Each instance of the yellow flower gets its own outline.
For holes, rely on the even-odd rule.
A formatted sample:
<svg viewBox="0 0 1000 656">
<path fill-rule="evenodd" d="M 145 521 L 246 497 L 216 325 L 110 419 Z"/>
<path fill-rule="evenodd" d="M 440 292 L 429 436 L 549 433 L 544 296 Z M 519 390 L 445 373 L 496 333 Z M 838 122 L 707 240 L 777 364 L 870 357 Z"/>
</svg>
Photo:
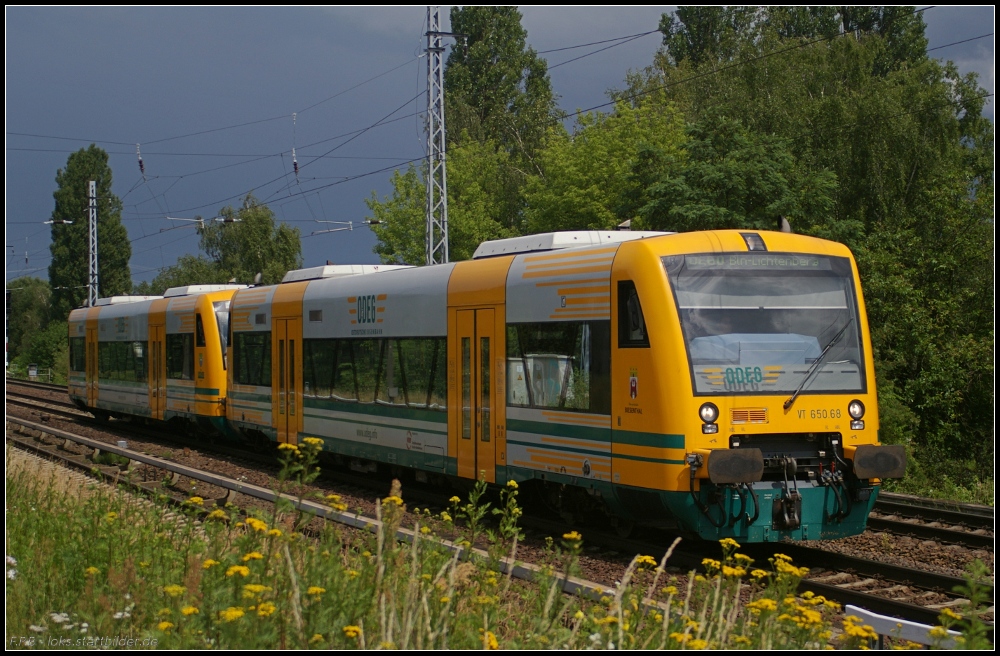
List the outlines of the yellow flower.
<svg viewBox="0 0 1000 656">
<path fill-rule="evenodd" d="M 203 506 L 204 502 L 203 498 L 199 496 L 194 496 L 187 499 L 186 503 L 199 506 Z"/>
<path fill-rule="evenodd" d="M 461 499 L 457 496 L 452 496 L 449 500 L 450 503 L 455 504 L 460 503 Z"/>
<path fill-rule="evenodd" d="M 307 595 L 318 596 L 323 594 L 327 591 L 323 588 L 318 586 L 310 586 L 307 590 Z"/>
<path fill-rule="evenodd" d="M 166 621 L 160 621 L 157 626 L 158 630 L 165 632 L 174 627 L 175 626 L 173 623 Z"/>
<path fill-rule="evenodd" d="M 392 496 L 387 497 L 382 500 L 383 505 L 387 505 L 394 504 L 398 507 L 403 506 L 403 500 L 399 496 L 395 495 L 390 495 Z"/>
<path fill-rule="evenodd" d="M 212 559 L 206 559 L 202 565 L 203 569 L 207 570 L 214 566 L 220 565 L 219 561 Z"/>
<path fill-rule="evenodd" d="M 88 576 L 93 576 L 99 573 L 101 571 L 97 568 L 92 566 L 85 568 L 85 574 Z"/>
<path fill-rule="evenodd" d="M 263 560 L 263 555 L 258 552 L 250 552 L 242 557 L 244 562 L 248 562 L 251 560 Z"/>
<path fill-rule="evenodd" d="M 117 513 L 113 512 L 108 512 L 105 516 L 105 520 L 110 523 L 117 519 Z"/>
<path fill-rule="evenodd" d="M 746 574 L 746 570 L 742 567 L 731 567 L 727 565 L 722 565 L 722 572 L 723 576 L 741 578 Z"/>
<path fill-rule="evenodd" d="M 186 593 L 186 588 L 180 585 L 173 584 L 162 587 L 163 592 L 167 594 L 172 597 L 177 597 L 182 595 Z"/>
<path fill-rule="evenodd" d="M 307 437 L 303 439 L 303 443 L 313 446 L 322 446 L 324 442 L 322 439 L 315 437 Z"/>
<path fill-rule="evenodd" d="M 270 602 L 263 602 L 258 606 L 257 611 L 257 615 L 260 617 L 268 617 L 276 611 L 276 605 Z"/>
<path fill-rule="evenodd" d="M 723 548 L 739 549 L 740 545 L 732 538 L 727 537 L 721 540 L 720 539 L 720 543 Z"/>
<path fill-rule="evenodd" d="M 575 530 L 570 532 L 563 535 L 563 539 L 572 542 L 578 541 L 582 540 L 582 535 Z"/>
<path fill-rule="evenodd" d="M 425 535 L 430 533 L 431 529 L 430 528 L 426 526 L 422 526 L 420 529 L 421 534 Z"/>
<path fill-rule="evenodd" d="M 183 608 L 182 607 L 181 612 L 184 616 L 188 616 L 196 614 L 200 612 L 198 608 L 193 606 L 187 606 Z"/>
<path fill-rule="evenodd" d="M 272 537 L 280 537 L 282 536 L 282 532 L 278 529 L 272 529 L 266 533 Z"/>
<path fill-rule="evenodd" d="M 686 643 L 690 639 L 690 635 L 687 633 L 683 633 L 675 632 L 670 634 L 670 638 L 682 644 Z"/>
<path fill-rule="evenodd" d="M 758 579 L 762 579 L 770 575 L 770 573 L 764 570 L 760 569 L 755 569 L 750 572 L 751 577 Z"/>
<path fill-rule="evenodd" d="M 321 642 L 323 642 L 324 639 L 322 635 L 317 633 L 312 636 L 309 641 L 310 644 L 317 644 Z"/>
<path fill-rule="evenodd" d="M 507 487 L 509 487 L 513 489 L 518 489 L 518 484 L 515 480 L 511 479 L 506 483 Z"/>
<path fill-rule="evenodd" d="M 706 570 L 711 571 L 719 569 L 721 567 L 721 563 L 717 560 L 709 558 L 704 558 L 701 564 Z"/>
<path fill-rule="evenodd" d="M 237 620 L 244 616 L 245 612 L 242 608 L 230 607 L 228 609 L 219 612 L 219 618 L 226 622 L 232 622 Z"/>
<path fill-rule="evenodd" d="M 452 518 L 449 513 L 443 511 L 440 515 L 441 519 L 446 522 L 451 522 Z"/>
<path fill-rule="evenodd" d="M 259 584 L 249 584 L 244 586 L 244 590 L 252 595 L 259 595 L 272 589 L 270 587 Z"/>
<path fill-rule="evenodd" d="M 241 565 L 234 565 L 229 567 L 226 573 L 226 577 L 231 577 L 238 574 L 243 577 L 249 576 L 250 571 L 248 567 Z"/>
<path fill-rule="evenodd" d="M 352 639 L 357 638 L 362 632 L 361 627 L 353 625 L 347 625 L 349 626 L 344 626 L 342 630 L 347 638 Z"/>
<path fill-rule="evenodd" d="M 753 612 L 758 613 L 762 611 L 773 611 L 777 609 L 777 603 L 774 599 L 762 598 L 749 603 L 746 607 Z"/>
<path fill-rule="evenodd" d="M 784 554 L 775 554 L 774 558 L 778 560 L 788 562 L 790 563 L 792 560 L 792 558 Z"/>
<path fill-rule="evenodd" d="M 359 572 L 355 570 L 347 570 L 346 573 L 349 579 L 353 579 L 359 576 Z"/>
<path fill-rule="evenodd" d="M 246 524 L 252 528 L 257 531 L 264 532 L 268 530 L 267 524 L 260 520 L 252 517 L 246 519 Z"/>
<path fill-rule="evenodd" d="M 495 650 L 499 648 L 498 642 L 494 633 L 490 631 L 486 631 L 484 637 L 484 643 L 487 649 L 491 650 Z"/>
<path fill-rule="evenodd" d="M 698 650 L 704 650 L 707 646 L 707 642 L 704 640 L 697 639 L 695 640 L 691 640 L 687 645 L 687 649 Z"/>
<path fill-rule="evenodd" d="M 341 499 L 340 495 L 334 494 L 329 494 L 325 497 L 327 501 L 335 502 L 339 502 Z"/>
<path fill-rule="evenodd" d="M 637 565 L 642 566 L 656 567 L 657 561 L 652 557 L 648 555 L 641 555 L 636 559 Z"/>
<path fill-rule="evenodd" d="M 142 568 L 146 568 L 150 566 L 150 562 L 148 561 L 140 561 L 138 565 Z"/>
<path fill-rule="evenodd" d="M 281 450 L 298 451 L 298 447 L 295 445 L 285 442 L 287 443 L 282 443 L 278 445 L 278 449 Z"/>
<path fill-rule="evenodd" d="M 447 604 L 450 600 L 450 597 L 446 596 L 442 596 L 439 601 L 443 604 Z"/>
<path fill-rule="evenodd" d="M 937 639 L 943 639 L 948 637 L 948 631 L 942 626 L 935 626 L 928 631 L 928 635 L 932 638 Z"/>
<path fill-rule="evenodd" d="M 735 559 L 740 562 L 744 562 L 748 565 L 753 562 L 753 559 L 747 555 L 738 553 L 734 555 Z"/>
<path fill-rule="evenodd" d="M 675 586 L 671 585 L 662 589 L 662 594 L 673 595 L 678 595 L 678 590 Z"/>
<path fill-rule="evenodd" d="M 168 608 L 162 608 L 157 614 L 158 617 L 168 617 L 173 614 L 172 613 L 172 609 Z"/>
<path fill-rule="evenodd" d="M 224 511 L 220 509 L 214 509 L 207 515 L 206 519 L 211 520 L 223 520 L 229 518 Z"/>
<path fill-rule="evenodd" d="M 949 608 L 943 608 L 941 611 L 941 615 L 957 621 L 962 620 L 962 616 Z"/>
<path fill-rule="evenodd" d="M 578 610 L 574 615 L 574 618 L 579 621 L 580 620 L 584 619 L 585 616 L 582 610 Z"/>
</svg>

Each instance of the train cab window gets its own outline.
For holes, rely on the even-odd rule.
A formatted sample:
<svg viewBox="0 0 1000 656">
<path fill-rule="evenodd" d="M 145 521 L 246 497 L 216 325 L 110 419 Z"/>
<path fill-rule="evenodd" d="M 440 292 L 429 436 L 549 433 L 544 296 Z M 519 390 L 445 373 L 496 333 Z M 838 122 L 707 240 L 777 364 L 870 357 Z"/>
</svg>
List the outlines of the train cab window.
<svg viewBox="0 0 1000 656">
<path fill-rule="evenodd" d="M 179 334 L 166 334 L 166 353 L 167 379 L 193 380 L 194 362 L 194 333 L 183 333 Z"/>
<path fill-rule="evenodd" d="M 201 314 L 197 312 L 196 317 L 196 347 L 205 347 L 206 343 L 204 327 Z"/>
<path fill-rule="evenodd" d="M 620 348 L 650 347 L 649 340 L 639 297 L 633 281 L 619 281 L 618 286 L 618 342 Z"/>
</svg>

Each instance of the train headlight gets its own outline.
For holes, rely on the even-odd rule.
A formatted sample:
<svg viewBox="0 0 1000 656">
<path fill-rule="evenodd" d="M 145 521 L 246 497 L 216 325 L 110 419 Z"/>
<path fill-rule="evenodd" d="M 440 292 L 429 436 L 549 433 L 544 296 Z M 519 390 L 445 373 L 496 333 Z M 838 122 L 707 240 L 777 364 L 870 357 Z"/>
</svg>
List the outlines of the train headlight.
<svg viewBox="0 0 1000 656">
<path fill-rule="evenodd" d="M 861 420 L 865 413 L 865 408 L 863 403 L 859 400 L 852 400 L 848 406 L 848 412 L 852 419 L 850 425 L 852 430 L 864 430 L 864 421 Z"/>
<path fill-rule="evenodd" d="M 699 410 L 699 415 L 702 421 L 707 424 L 713 423 L 718 419 L 719 413 L 718 407 L 713 403 L 707 402 L 702 404 Z"/>
<path fill-rule="evenodd" d="M 718 426 L 715 422 L 719 416 L 719 411 L 717 406 L 710 402 L 705 402 L 699 409 L 699 417 L 704 422 L 702 428 L 703 434 L 713 434 L 718 433 Z"/>
</svg>

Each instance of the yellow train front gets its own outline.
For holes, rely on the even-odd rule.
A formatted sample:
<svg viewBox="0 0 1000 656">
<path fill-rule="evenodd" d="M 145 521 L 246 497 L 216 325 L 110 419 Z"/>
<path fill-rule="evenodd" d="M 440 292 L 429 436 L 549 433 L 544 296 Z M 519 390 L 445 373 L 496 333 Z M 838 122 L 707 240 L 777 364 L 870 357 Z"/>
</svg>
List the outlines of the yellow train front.
<svg viewBox="0 0 1000 656">
<path fill-rule="evenodd" d="M 855 264 L 846 246 L 785 233 L 718 231 L 680 234 L 624 232 L 553 233 L 484 243 L 471 261 L 419 268 L 325 267 L 289 273 L 284 284 L 237 291 L 232 302 L 229 421 L 246 434 L 293 444 L 306 435 L 324 439 L 324 448 L 359 472 L 388 466 L 397 476 L 412 471 L 418 480 L 517 481 L 535 490 L 556 510 L 572 520 L 606 517 L 623 530 L 634 524 L 672 527 L 710 539 L 730 537 L 753 542 L 841 537 L 862 532 L 881 479 L 902 476 L 906 462 L 901 447 L 879 446 L 875 381 L 866 316 Z"/>
</svg>

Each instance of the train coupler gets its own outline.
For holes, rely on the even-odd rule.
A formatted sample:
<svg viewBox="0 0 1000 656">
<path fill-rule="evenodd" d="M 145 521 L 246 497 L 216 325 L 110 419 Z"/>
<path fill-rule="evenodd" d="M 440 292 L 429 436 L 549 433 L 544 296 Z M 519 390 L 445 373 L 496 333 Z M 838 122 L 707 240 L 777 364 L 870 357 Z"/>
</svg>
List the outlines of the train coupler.
<svg viewBox="0 0 1000 656">
<path fill-rule="evenodd" d="M 798 467 L 795 458 L 786 455 L 783 459 L 784 479 L 782 485 L 782 495 L 774 500 L 772 512 L 773 522 L 776 527 L 784 529 L 797 529 L 801 524 L 802 495 L 798 492 L 795 477 Z"/>
</svg>

